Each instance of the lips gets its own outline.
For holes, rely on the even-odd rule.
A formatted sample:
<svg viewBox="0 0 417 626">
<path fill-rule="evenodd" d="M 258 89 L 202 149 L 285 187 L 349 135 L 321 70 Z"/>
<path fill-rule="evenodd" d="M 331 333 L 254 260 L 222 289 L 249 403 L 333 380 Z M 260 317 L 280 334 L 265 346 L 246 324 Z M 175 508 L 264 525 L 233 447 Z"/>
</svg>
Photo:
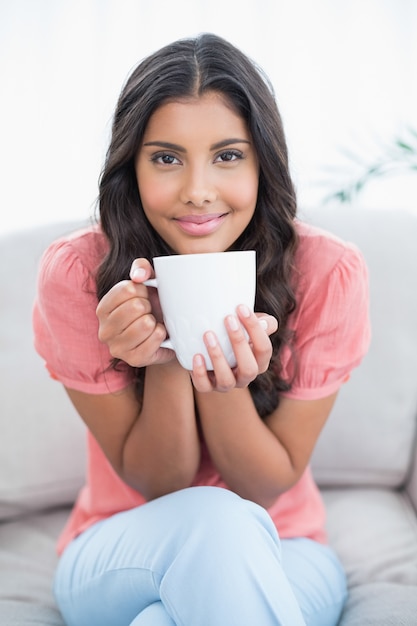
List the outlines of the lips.
<svg viewBox="0 0 417 626">
<path fill-rule="evenodd" d="M 180 228 L 189 235 L 198 236 L 202 236 L 210 234 L 219 228 L 227 216 L 227 213 L 216 213 L 214 214 L 208 214 L 188 215 L 177 218 L 175 220 Z"/>
</svg>

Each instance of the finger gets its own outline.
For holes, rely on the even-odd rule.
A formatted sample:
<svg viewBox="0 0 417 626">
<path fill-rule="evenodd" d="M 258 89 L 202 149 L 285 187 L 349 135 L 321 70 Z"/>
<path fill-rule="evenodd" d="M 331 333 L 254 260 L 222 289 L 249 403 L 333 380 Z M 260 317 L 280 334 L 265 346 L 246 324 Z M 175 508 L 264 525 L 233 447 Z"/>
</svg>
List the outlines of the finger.
<svg viewBox="0 0 417 626">
<path fill-rule="evenodd" d="M 137 294 L 134 285 L 128 280 L 124 280 L 114 285 L 101 299 L 98 303 L 96 310 L 97 317 L 103 317 L 107 315 L 125 301 L 137 296 Z"/>
<path fill-rule="evenodd" d="M 225 323 L 230 341 L 235 355 L 237 364 L 235 370 L 236 386 L 241 387 L 246 387 L 250 382 L 256 378 L 260 371 L 258 363 L 251 344 L 245 331 L 238 318 L 232 314 L 226 317 Z M 267 337 L 265 331 L 262 332 Z"/>
<path fill-rule="evenodd" d="M 149 262 L 146 258 L 140 258 L 134 260 L 131 267 L 130 274 L 131 280 L 137 285 L 141 285 L 142 283 L 155 276 L 154 270 Z M 156 318 L 160 322 L 162 322 L 163 318 L 158 292 L 156 288 L 153 285 L 146 293 L 146 297 L 148 297 L 151 303 L 153 312 Z"/>
<path fill-rule="evenodd" d="M 131 280 L 137 283 L 142 283 L 149 278 L 154 276 L 154 272 L 152 267 L 149 261 L 145 258 L 138 258 L 133 261 L 130 271 L 130 276 Z"/>
<path fill-rule="evenodd" d="M 226 392 L 236 387 L 236 378 L 225 356 L 214 332 L 209 331 L 204 334 L 204 342 L 213 367 L 213 376 L 215 381 L 214 388 L 217 391 L 222 392 Z"/>
<path fill-rule="evenodd" d="M 271 315 L 263 314 L 265 313 L 254 313 L 259 320 L 262 326 L 269 336 L 274 333 L 278 330 L 279 325 L 277 319 Z"/>
<path fill-rule="evenodd" d="M 130 280 L 124 280 L 114 285 L 101 299 L 98 304 L 96 310 L 97 316 L 102 319 L 109 315 L 121 305 L 126 302 L 138 297 L 147 298 L 147 287 L 134 283 Z"/>
<path fill-rule="evenodd" d="M 166 336 L 165 328 L 161 324 L 157 324 L 154 319 L 153 326 L 146 327 L 146 322 L 141 319 L 134 322 L 126 331 L 116 338 L 113 341 L 109 347 L 112 356 L 119 358 L 126 362 L 133 367 L 142 367 L 157 362 L 165 362 L 172 359 L 176 355 L 171 351 L 160 347 L 162 342 Z M 137 340 L 140 336 L 140 341 Z"/>
<path fill-rule="evenodd" d="M 248 334 L 252 352 L 258 365 L 259 374 L 267 370 L 272 356 L 272 345 L 268 333 L 268 329 L 265 329 L 265 324 L 260 322 L 263 319 L 269 324 L 272 330 L 275 326 L 273 319 L 269 321 L 270 316 L 264 317 L 260 319 L 244 305 L 240 305 L 237 310 L 239 320 Z"/>
<path fill-rule="evenodd" d="M 151 305 L 148 299 L 135 296 L 124 300 L 117 304 L 117 300 L 112 302 L 113 309 L 108 312 L 103 309 L 101 310 L 97 309 L 97 313 L 99 320 L 99 339 L 105 342 L 124 333 L 135 321 L 140 319 L 150 327 L 154 328 L 155 324 L 155 320 L 151 312 Z"/>
<path fill-rule="evenodd" d="M 113 345 L 124 342 L 128 349 L 141 344 L 153 333 L 157 325 L 157 322 L 152 314 L 141 315 L 137 315 L 135 311 L 130 311 L 130 315 L 122 314 L 120 321 L 110 319 L 106 325 L 103 325 L 102 335 L 109 334 L 109 340 Z"/>
<path fill-rule="evenodd" d="M 171 361 L 176 358 L 175 352 L 167 348 L 162 348 L 161 345 L 166 336 L 166 332 L 163 326 L 159 324 L 157 324 L 153 333 L 147 339 L 128 354 L 129 361 L 136 367 L 142 367 L 156 363 L 165 363 Z"/>
<path fill-rule="evenodd" d="M 193 369 L 190 373 L 193 384 L 196 390 L 203 393 L 213 391 L 214 387 L 211 379 L 207 370 L 205 361 L 204 356 L 200 354 L 196 354 L 193 358 Z"/>
</svg>

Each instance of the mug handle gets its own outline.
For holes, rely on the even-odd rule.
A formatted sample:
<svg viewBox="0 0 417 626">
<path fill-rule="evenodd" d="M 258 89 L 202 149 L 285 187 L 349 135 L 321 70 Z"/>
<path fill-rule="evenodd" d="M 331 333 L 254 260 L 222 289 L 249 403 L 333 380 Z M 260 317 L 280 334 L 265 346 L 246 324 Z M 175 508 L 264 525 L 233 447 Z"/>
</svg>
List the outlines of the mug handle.
<svg viewBox="0 0 417 626">
<path fill-rule="evenodd" d="M 149 279 L 141 283 L 147 286 L 157 288 L 157 286 L 158 288 L 157 279 L 153 278 L 155 279 Z M 171 350 L 175 351 L 174 347 L 170 339 L 167 339 L 162 342 L 160 347 L 171 349 Z"/>
<path fill-rule="evenodd" d="M 141 284 L 145 284 L 144 285 L 156 288 L 158 287 L 157 280 L 156 278 L 152 279 L 148 279 L 146 280 Z"/>
</svg>

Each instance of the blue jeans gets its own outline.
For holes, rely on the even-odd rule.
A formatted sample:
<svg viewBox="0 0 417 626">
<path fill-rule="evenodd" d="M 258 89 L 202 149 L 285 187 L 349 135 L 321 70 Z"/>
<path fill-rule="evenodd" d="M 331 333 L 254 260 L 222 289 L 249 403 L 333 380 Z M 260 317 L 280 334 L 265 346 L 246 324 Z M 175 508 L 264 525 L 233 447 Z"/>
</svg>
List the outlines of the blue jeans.
<svg viewBox="0 0 417 626">
<path fill-rule="evenodd" d="M 157 499 L 137 508 L 117 514 L 93 526 L 73 541 L 64 551 L 57 569 L 54 588 L 55 596 L 67 626 L 278 626 L 336 626 L 346 597 L 346 582 L 342 567 L 331 548 L 303 538 L 280 540 L 271 518 L 263 508 L 224 489 L 213 487 L 192 487 Z"/>
</svg>

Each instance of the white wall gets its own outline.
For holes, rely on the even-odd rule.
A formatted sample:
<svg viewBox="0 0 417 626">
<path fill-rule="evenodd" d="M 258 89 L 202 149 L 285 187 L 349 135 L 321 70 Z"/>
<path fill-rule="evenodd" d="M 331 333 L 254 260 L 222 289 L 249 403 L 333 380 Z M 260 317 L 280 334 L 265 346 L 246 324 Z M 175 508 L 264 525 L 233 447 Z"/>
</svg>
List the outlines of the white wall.
<svg viewBox="0 0 417 626">
<path fill-rule="evenodd" d="M 147 54 L 174 39 L 210 30 L 231 40 L 264 67 L 273 82 L 286 127 L 293 171 L 301 206 L 315 206 L 350 172 L 340 150 L 348 148 L 367 160 L 372 159 L 379 146 L 410 124 L 417 128 L 417 2 L 411 0 L 192 0 L 0 0 L 0 212 L 0 232 L 56 220 L 90 217 L 97 193 L 97 183 L 107 143 L 111 116 L 119 91 L 130 69 Z M 369 186 L 360 201 L 365 206 L 399 207 L 414 210 L 417 206 L 417 175 L 391 178 Z"/>
</svg>

